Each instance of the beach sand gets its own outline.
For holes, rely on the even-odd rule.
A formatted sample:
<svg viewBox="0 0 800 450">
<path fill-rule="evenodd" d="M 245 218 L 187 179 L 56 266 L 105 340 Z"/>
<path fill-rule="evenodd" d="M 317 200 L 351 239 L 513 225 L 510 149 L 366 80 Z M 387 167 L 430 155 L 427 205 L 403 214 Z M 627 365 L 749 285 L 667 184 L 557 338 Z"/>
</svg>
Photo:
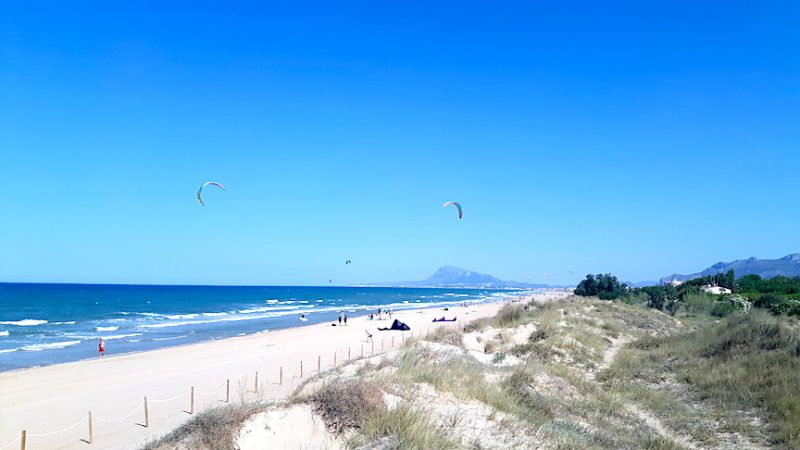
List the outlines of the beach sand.
<svg viewBox="0 0 800 450">
<path fill-rule="evenodd" d="M 403 336 L 417 335 L 442 326 L 456 326 L 455 323 L 432 324 L 432 318 L 457 316 L 461 325 L 475 319 L 494 315 L 504 303 L 498 302 L 465 307 L 455 307 L 446 312 L 436 308 L 395 312 L 394 317 L 410 325 L 413 332 L 377 331 L 377 327 L 388 327 L 392 320 L 370 321 L 365 317 L 350 318 L 347 327 L 331 326 L 327 323 L 274 331 L 240 337 L 117 356 L 113 356 L 113 343 L 109 344 L 106 357 L 44 367 L 0 373 L 0 449 L 20 436 L 22 430 L 28 430 L 27 449 L 70 449 L 74 448 L 135 449 L 144 443 L 168 432 L 191 417 L 190 389 L 194 386 L 194 413 L 209 407 L 226 405 L 226 380 L 230 379 L 230 401 L 285 398 L 303 381 L 300 377 L 301 359 L 305 378 L 316 373 L 319 356 L 323 370 L 333 367 L 335 354 L 338 365 L 347 359 L 349 350 L 351 358 L 370 355 L 373 347 L 366 339 L 365 328 L 374 334 L 374 353 L 390 349 L 393 336 L 395 348 L 401 345 Z M 93 414 L 93 445 L 82 442 L 89 439 L 88 411 Z M 148 397 L 149 427 L 145 428 L 143 406 L 144 396 Z M 259 392 L 255 392 L 256 371 L 258 371 Z M 18 441 L 5 448 L 20 448 Z M 283 383 L 279 384 L 281 366 L 283 370 Z M 58 432 L 73 425 L 68 431 Z"/>
</svg>

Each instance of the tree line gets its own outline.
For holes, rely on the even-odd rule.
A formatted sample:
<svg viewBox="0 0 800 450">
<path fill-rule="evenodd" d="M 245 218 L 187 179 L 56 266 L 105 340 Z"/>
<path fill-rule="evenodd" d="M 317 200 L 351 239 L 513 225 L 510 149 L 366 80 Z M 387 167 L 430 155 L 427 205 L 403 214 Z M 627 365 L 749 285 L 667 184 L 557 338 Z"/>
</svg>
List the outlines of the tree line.
<svg viewBox="0 0 800 450">
<path fill-rule="evenodd" d="M 725 273 L 710 275 L 689 280 L 678 286 L 660 285 L 631 288 L 611 274 L 590 274 L 578 284 L 574 292 L 580 296 L 594 296 L 606 300 L 620 300 L 630 303 L 642 303 L 651 308 L 661 310 L 673 315 L 682 308 L 689 310 L 706 312 L 716 316 L 724 316 L 734 312 L 747 310 L 752 307 L 767 309 L 774 314 L 800 316 L 800 277 L 792 277 L 778 276 L 766 279 L 756 275 L 747 275 L 737 279 L 734 270 L 730 270 Z M 703 292 L 702 286 L 711 285 L 724 287 L 732 291 L 730 294 L 716 295 Z"/>
</svg>

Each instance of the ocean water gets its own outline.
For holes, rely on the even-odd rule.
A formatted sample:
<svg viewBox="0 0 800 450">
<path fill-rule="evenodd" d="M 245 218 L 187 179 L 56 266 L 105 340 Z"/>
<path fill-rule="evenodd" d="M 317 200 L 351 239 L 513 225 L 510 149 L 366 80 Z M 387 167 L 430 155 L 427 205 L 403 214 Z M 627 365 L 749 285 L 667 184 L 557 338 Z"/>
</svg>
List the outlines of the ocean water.
<svg viewBox="0 0 800 450">
<path fill-rule="evenodd" d="M 425 307 L 438 308 L 468 302 L 498 301 L 521 292 L 504 290 L 360 287 L 287 287 L 169 286 L 0 283 L 0 371 L 65 362 L 97 357 L 97 343 L 100 336 L 106 341 L 107 355 L 111 355 L 166 347 L 336 320 L 340 311 L 345 311 L 349 317 L 364 315 L 383 307 L 397 310 Z M 298 320 L 301 313 L 306 314 L 307 321 Z"/>
</svg>

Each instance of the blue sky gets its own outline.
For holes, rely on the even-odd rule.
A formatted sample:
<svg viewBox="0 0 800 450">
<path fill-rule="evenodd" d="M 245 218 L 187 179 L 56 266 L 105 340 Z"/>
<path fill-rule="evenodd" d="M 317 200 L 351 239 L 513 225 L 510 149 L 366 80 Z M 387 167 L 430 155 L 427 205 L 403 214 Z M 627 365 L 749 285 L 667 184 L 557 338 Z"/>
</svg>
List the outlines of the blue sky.
<svg viewBox="0 0 800 450">
<path fill-rule="evenodd" d="M 342 3 L 190 2 L 2 2 L 0 15 L 0 281 L 250 284 L 324 284 L 416 279 L 447 263 L 510 279 L 569 284 L 588 272 L 612 272 L 627 280 L 650 280 L 670 273 L 695 271 L 717 261 L 753 256 L 778 257 L 800 250 L 800 26 L 800 4 L 791 2 L 550 2 L 346 2 Z M 208 193 L 206 208 L 195 203 L 194 191 L 205 180 L 221 181 L 229 191 Z M 464 204 L 464 220 L 440 206 L 450 199 Z"/>
</svg>

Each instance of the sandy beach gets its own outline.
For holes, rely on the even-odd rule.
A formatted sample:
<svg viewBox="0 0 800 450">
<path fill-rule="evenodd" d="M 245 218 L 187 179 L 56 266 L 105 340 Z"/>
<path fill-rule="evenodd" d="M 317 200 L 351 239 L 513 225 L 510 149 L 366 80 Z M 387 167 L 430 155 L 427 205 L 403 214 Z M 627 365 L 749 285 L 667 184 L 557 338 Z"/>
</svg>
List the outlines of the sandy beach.
<svg viewBox="0 0 800 450">
<path fill-rule="evenodd" d="M 441 326 L 456 326 L 454 322 L 435 324 L 430 321 L 435 317 L 457 317 L 460 325 L 475 319 L 493 315 L 504 303 L 498 302 L 453 308 L 446 312 L 437 308 L 397 312 L 392 316 L 410 325 L 412 332 L 377 331 L 377 327 L 389 327 L 391 320 L 371 321 L 365 317 L 351 318 L 347 327 L 334 327 L 327 323 L 138 353 L 113 356 L 113 347 L 109 348 L 110 357 L 0 373 L 0 448 L 19 448 L 22 429 L 27 431 L 27 449 L 53 449 L 86 448 L 89 437 L 88 414 L 92 413 L 92 448 L 133 449 L 153 438 L 164 434 L 192 416 L 188 412 L 193 408 L 195 413 L 211 406 L 226 404 L 227 380 L 231 380 L 229 401 L 284 398 L 301 382 L 301 361 L 304 379 L 317 372 L 318 364 L 324 371 L 351 358 L 375 353 L 402 345 L 403 337 L 427 332 Z M 148 427 L 144 427 L 144 396 L 148 398 Z M 374 334 L 374 345 L 367 340 L 365 330 Z M 194 386 L 194 406 L 190 399 Z"/>
</svg>

